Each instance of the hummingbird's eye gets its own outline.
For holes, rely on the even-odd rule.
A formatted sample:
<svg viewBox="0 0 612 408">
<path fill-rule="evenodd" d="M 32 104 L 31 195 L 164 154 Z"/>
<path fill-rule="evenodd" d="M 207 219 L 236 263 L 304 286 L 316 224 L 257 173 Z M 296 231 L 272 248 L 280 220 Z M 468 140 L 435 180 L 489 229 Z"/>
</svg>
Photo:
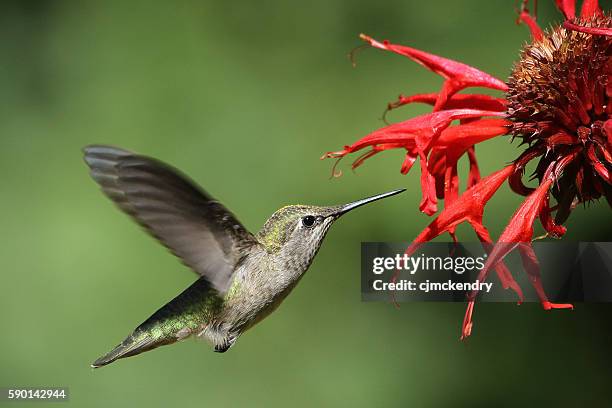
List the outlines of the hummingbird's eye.
<svg viewBox="0 0 612 408">
<path fill-rule="evenodd" d="M 311 215 L 308 215 L 302 218 L 302 224 L 306 227 L 312 227 L 314 224 L 316 220 L 316 218 L 315 217 Z"/>
</svg>

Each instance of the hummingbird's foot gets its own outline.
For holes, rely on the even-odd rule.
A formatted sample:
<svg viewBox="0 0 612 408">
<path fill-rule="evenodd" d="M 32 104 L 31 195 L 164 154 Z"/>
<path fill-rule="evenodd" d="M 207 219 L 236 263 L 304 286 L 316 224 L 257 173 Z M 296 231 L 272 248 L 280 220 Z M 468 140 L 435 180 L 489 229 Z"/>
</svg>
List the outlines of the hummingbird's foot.
<svg viewBox="0 0 612 408">
<path fill-rule="evenodd" d="M 214 347 L 214 351 L 219 353 L 223 353 L 227 351 L 232 346 L 227 343 L 225 343 L 221 345 L 217 345 Z"/>
<path fill-rule="evenodd" d="M 237 337 L 228 337 L 224 339 L 222 343 L 215 345 L 214 350 L 214 351 L 219 353 L 223 353 L 230 349 L 233 345 L 237 339 Z"/>
</svg>

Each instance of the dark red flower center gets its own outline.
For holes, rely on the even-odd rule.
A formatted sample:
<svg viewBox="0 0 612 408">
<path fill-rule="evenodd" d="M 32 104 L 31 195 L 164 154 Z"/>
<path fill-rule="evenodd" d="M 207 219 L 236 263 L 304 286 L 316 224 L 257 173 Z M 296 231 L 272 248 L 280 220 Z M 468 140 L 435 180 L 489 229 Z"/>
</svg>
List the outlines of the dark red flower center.
<svg viewBox="0 0 612 408">
<path fill-rule="evenodd" d="M 529 161 L 540 158 L 534 174 L 541 182 L 552 163 L 567 162 L 560 174 L 555 175 L 555 183 L 551 191 L 558 203 L 556 218 L 557 225 L 565 221 L 572 208 L 579 203 L 606 196 L 612 205 L 612 103 L 612 84 L 609 79 L 612 68 L 612 36 L 594 35 L 558 27 L 533 42 L 525 46 L 508 82 L 508 117 L 512 122 L 512 134 L 521 138 L 530 147 L 516 160 L 517 168 L 522 170 Z M 602 14 L 584 21 L 576 19 L 574 24 L 585 27 L 612 27 L 612 16 Z M 522 184 L 520 171 L 510 181 L 513 191 L 526 195 L 534 190 Z"/>
</svg>

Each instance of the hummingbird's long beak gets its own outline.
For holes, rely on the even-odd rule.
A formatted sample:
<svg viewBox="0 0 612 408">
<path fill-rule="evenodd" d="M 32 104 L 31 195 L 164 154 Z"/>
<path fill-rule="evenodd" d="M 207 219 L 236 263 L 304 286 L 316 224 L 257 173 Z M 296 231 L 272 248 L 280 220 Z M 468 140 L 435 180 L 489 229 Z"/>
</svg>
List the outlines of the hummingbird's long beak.
<svg viewBox="0 0 612 408">
<path fill-rule="evenodd" d="M 336 218 L 356 208 L 375 201 L 395 195 L 401 193 L 407 189 L 398 189 L 373 196 L 356 201 L 340 206 L 337 211 L 332 214 Z"/>
</svg>

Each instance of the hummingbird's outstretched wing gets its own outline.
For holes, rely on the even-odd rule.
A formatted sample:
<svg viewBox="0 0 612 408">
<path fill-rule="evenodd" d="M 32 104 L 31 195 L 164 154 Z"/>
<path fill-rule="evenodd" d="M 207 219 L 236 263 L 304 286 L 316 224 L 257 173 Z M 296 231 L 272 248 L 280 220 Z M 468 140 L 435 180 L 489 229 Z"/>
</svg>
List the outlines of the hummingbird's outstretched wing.
<svg viewBox="0 0 612 408">
<path fill-rule="evenodd" d="M 200 275 L 208 280 L 214 288 L 222 294 L 228 289 L 235 266 L 238 261 L 239 247 L 245 247 L 256 243 L 254 238 L 231 212 L 177 170 L 155 159 L 135 154 L 125 150 L 109 146 L 93 145 L 84 148 L 84 158 L 89 167 L 92 178 L 99 183 L 104 193 L 191 268 Z"/>
</svg>

